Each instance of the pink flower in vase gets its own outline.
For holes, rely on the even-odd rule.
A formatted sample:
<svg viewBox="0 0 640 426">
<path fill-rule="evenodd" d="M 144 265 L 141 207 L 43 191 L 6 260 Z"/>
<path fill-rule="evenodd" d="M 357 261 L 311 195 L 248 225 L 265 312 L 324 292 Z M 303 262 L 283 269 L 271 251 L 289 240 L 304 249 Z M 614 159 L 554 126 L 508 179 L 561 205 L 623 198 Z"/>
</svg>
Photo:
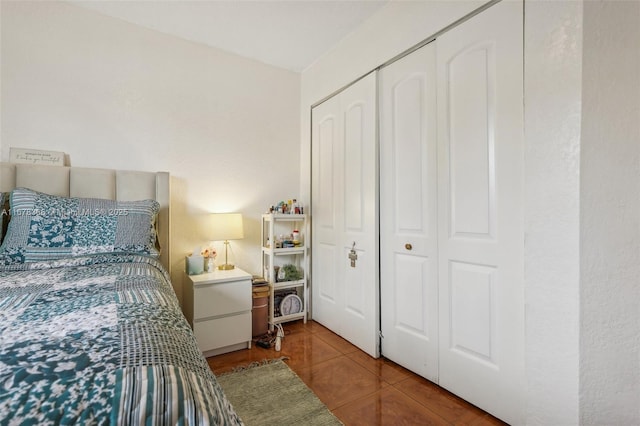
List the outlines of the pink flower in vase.
<svg viewBox="0 0 640 426">
<path fill-rule="evenodd" d="M 208 246 L 204 247 L 201 251 L 201 255 L 206 259 L 206 268 L 208 272 L 212 272 L 215 268 L 215 259 L 217 256 L 217 252 L 214 246 Z"/>
</svg>

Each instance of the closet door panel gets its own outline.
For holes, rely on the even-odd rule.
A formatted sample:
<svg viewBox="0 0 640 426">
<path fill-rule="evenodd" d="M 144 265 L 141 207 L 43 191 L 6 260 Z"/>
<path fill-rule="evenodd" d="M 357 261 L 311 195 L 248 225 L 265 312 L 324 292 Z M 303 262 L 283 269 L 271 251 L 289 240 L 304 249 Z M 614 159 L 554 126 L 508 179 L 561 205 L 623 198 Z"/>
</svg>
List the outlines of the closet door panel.
<svg viewBox="0 0 640 426">
<path fill-rule="evenodd" d="M 318 310 L 315 311 L 318 316 L 322 317 L 321 307 L 328 308 L 324 304 L 329 304 L 332 309 L 337 309 L 337 305 L 340 295 L 337 290 L 336 285 L 336 270 L 334 261 L 336 257 L 335 248 L 335 244 L 318 243 L 316 247 L 317 265 L 326 265 L 321 274 L 317 274 L 318 278 L 317 287 L 317 297 L 322 298 L 322 304 L 318 304 Z"/>
<path fill-rule="evenodd" d="M 376 73 L 371 73 L 341 93 L 341 98 L 344 120 L 344 152 L 343 157 L 344 195 L 343 202 L 344 227 L 342 231 L 342 256 L 338 264 L 343 265 L 343 284 L 346 294 L 340 335 L 374 357 L 379 356 L 379 331 L 378 220 L 377 212 L 378 200 L 378 179 L 377 132 Z M 352 267 L 349 254 L 353 248 L 357 257 Z"/>
<path fill-rule="evenodd" d="M 393 141 L 392 151 L 393 167 L 396 172 L 394 182 L 395 204 L 398 232 L 422 232 L 425 237 L 429 237 L 429 228 L 424 225 L 430 221 L 430 215 L 428 197 L 436 194 L 425 193 L 424 188 L 429 186 L 425 178 L 423 163 L 436 154 L 432 152 L 425 152 L 423 133 L 425 125 L 425 105 L 427 96 L 435 96 L 434 92 L 429 93 L 427 86 L 429 84 L 424 73 L 414 73 L 398 83 L 393 90 L 392 123 Z"/>
<path fill-rule="evenodd" d="M 495 312 L 493 308 L 495 301 L 495 268 L 459 262 L 450 262 L 450 269 L 449 273 L 451 286 L 449 290 L 451 294 L 451 349 L 464 355 L 496 366 L 496 348 L 491 336 L 495 336 Z"/>
<path fill-rule="evenodd" d="M 351 268 L 347 250 L 345 250 L 343 258 L 342 266 L 345 273 L 345 310 L 350 318 L 356 318 L 357 321 L 366 321 L 367 315 L 367 299 L 366 294 L 367 290 L 364 275 L 365 271 L 361 268 Z M 360 251 L 356 251 L 358 255 L 359 260 L 365 261 L 366 252 Z M 343 331 L 343 337 L 347 337 Z"/>
<path fill-rule="evenodd" d="M 430 260 L 417 256 L 410 256 L 399 254 L 395 256 L 395 283 L 403 283 L 403 291 L 396 293 L 394 312 L 396 317 L 393 321 L 395 327 L 401 330 L 405 333 L 416 335 L 419 340 L 425 338 L 428 340 L 435 336 L 430 335 L 429 322 L 427 317 L 428 311 L 423 307 L 428 304 L 429 299 L 429 295 L 425 290 L 423 283 L 428 282 L 428 277 L 433 273 Z"/>
<path fill-rule="evenodd" d="M 453 237 L 468 237 L 491 238 L 495 216 L 494 209 L 495 170 L 493 154 L 495 111 L 494 101 L 495 73 L 491 66 L 494 62 L 495 45 L 481 45 L 473 46 L 467 50 L 456 55 L 445 66 L 447 70 L 448 98 L 442 100 L 449 104 L 449 115 L 448 126 L 449 138 L 450 196 L 451 232 Z"/>
<path fill-rule="evenodd" d="M 328 232 L 335 232 L 334 197 L 334 155 L 337 133 L 339 130 L 339 124 L 335 115 L 331 114 L 326 114 L 318 124 L 317 151 L 317 167 L 316 191 L 318 203 L 317 208 L 317 212 L 318 226 Z"/>
<path fill-rule="evenodd" d="M 364 190 L 363 174 L 366 170 L 363 161 L 363 155 L 366 151 L 366 128 L 367 122 L 366 118 L 367 106 L 362 100 L 357 100 L 351 104 L 345 107 L 344 117 L 345 121 L 344 134 L 345 141 L 344 148 L 344 219 L 345 233 L 357 234 L 363 232 L 366 221 L 364 214 L 362 194 Z M 341 266 L 345 273 L 345 312 L 350 317 L 356 317 L 358 321 L 363 321 L 366 317 L 366 301 L 365 294 L 367 290 L 364 286 L 363 268 L 350 268 L 349 252 L 351 248 L 346 240 L 341 258 Z M 355 251 L 358 256 L 358 263 L 367 263 L 364 257 L 366 253 L 359 249 Z M 347 333 L 342 331 L 343 336 Z"/>
<path fill-rule="evenodd" d="M 436 85 L 435 42 L 380 70 L 380 158 L 381 204 L 380 208 L 381 302 L 382 355 L 433 381 L 437 381 L 438 373 L 437 219 L 436 201 L 437 197 L 436 110 Z"/>
<path fill-rule="evenodd" d="M 376 121 L 377 117 L 376 94 L 376 73 L 372 73 L 312 110 L 312 311 L 314 319 L 374 357 L 379 356 L 379 344 L 378 327 L 379 322 L 378 253 L 378 169 Z M 357 257 L 353 266 L 349 256 L 352 249 Z"/>
<path fill-rule="evenodd" d="M 363 199 L 361 195 L 364 189 L 363 174 L 365 172 L 363 162 L 363 155 L 365 151 L 366 117 L 366 106 L 360 101 L 348 106 L 344 114 L 345 122 L 344 132 L 345 142 L 344 147 L 345 151 L 344 156 L 344 198 L 345 226 L 346 230 L 353 232 L 362 232 L 365 221 L 363 207 Z"/>
<path fill-rule="evenodd" d="M 330 328 L 339 326 L 343 295 L 342 288 L 339 284 L 341 268 L 336 267 L 341 250 L 339 242 L 342 216 L 338 210 L 342 193 L 342 169 L 339 167 L 343 144 L 343 118 L 339 111 L 340 103 L 338 98 L 332 98 L 312 110 L 313 133 L 312 156 L 314 160 L 312 171 L 313 210 L 312 215 L 312 254 L 311 258 L 312 280 L 312 316 Z"/>
<path fill-rule="evenodd" d="M 437 43 L 438 87 L 438 204 L 440 221 L 438 242 L 439 264 L 439 385 L 512 424 L 522 424 L 524 379 L 523 210 L 523 160 L 522 2 L 500 2 L 438 38 Z"/>
</svg>

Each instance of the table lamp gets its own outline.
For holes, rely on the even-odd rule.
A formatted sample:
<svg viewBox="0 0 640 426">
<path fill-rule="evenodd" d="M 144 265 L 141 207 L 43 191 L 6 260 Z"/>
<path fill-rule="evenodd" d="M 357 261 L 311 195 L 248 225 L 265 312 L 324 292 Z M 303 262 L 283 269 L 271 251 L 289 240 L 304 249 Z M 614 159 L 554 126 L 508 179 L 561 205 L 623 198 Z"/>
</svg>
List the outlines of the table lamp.
<svg viewBox="0 0 640 426">
<path fill-rule="evenodd" d="M 212 213 L 211 228 L 212 241 L 224 241 L 225 247 L 225 264 L 217 266 L 219 270 L 229 270 L 234 269 L 234 265 L 228 263 L 228 250 L 229 240 L 244 239 L 242 215 L 239 213 Z"/>
</svg>

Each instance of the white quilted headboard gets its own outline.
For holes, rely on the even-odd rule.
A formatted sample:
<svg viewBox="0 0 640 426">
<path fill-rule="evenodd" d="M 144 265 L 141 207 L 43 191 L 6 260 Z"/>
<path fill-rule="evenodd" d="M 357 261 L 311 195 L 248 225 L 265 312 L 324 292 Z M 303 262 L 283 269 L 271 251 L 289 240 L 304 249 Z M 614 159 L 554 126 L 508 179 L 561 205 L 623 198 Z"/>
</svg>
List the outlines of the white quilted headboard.
<svg viewBox="0 0 640 426">
<path fill-rule="evenodd" d="M 108 199 L 122 201 L 130 201 L 146 199 L 155 199 L 160 205 L 160 210 L 158 218 L 158 237 L 161 249 L 160 261 L 170 273 L 170 216 L 169 212 L 170 198 L 170 183 L 169 172 L 149 172 L 53 166 L 8 163 L 0 162 L 0 192 L 8 192 L 17 187 L 23 187 L 41 192 L 59 196 Z"/>
</svg>

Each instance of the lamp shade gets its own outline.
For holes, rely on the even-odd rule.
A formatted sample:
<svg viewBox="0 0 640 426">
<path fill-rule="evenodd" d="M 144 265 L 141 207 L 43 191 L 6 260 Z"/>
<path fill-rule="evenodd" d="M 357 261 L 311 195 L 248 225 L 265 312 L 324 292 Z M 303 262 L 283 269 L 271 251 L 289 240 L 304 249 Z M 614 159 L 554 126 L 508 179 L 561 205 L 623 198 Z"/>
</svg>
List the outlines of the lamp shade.
<svg viewBox="0 0 640 426">
<path fill-rule="evenodd" d="M 221 241 L 241 239 L 244 238 L 242 214 L 238 213 L 214 213 L 212 215 L 210 233 L 212 241 Z"/>
</svg>

